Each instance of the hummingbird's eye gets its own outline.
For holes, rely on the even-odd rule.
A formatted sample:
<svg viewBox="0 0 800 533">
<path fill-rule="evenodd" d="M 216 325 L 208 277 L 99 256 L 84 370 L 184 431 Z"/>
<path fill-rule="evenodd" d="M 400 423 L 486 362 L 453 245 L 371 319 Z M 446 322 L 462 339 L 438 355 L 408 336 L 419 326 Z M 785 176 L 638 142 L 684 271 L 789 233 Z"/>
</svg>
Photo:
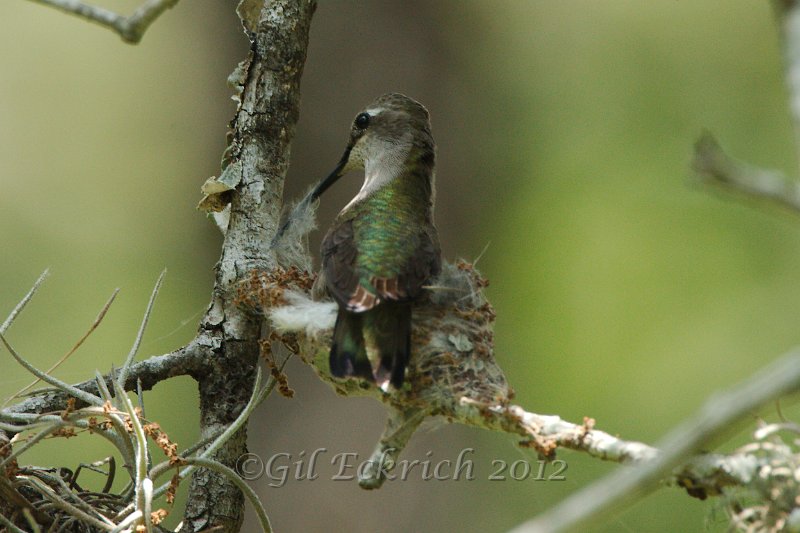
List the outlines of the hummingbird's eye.
<svg viewBox="0 0 800 533">
<path fill-rule="evenodd" d="M 354 123 L 357 128 L 362 130 L 366 129 L 369 124 L 370 119 L 370 115 L 367 113 L 360 113 L 355 119 Z"/>
</svg>

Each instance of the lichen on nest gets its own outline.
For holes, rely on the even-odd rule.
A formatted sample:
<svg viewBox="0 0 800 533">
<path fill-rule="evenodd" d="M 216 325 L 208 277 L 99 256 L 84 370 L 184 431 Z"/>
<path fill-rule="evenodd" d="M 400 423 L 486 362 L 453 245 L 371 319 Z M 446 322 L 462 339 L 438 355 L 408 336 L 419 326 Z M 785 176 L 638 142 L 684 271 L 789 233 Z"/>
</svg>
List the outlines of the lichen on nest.
<svg viewBox="0 0 800 533">
<path fill-rule="evenodd" d="M 502 371 L 493 359 L 493 336 L 494 310 L 481 291 L 488 283 L 470 263 L 460 261 L 454 264 L 444 263 L 441 274 L 426 287 L 425 295 L 413 306 L 412 355 L 404 388 L 385 393 L 372 384 L 358 378 L 339 379 L 331 376 L 328 361 L 328 350 L 337 308 L 335 302 L 326 297 L 316 299 L 310 294 L 314 276 L 297 268 L 281 269 L 266 273 L 254 273 L 240 292 L 240 301 L 258 305 L 264 310 L 278 334 L 293 334 L 300 347 L 300 354 L 306 362 L 310 363 L 321 377 L 343 395 L 371 395 L 400 409 L 421 409 L 432 415 L 442 415 L 448 418 L 463 418 L 463 411 L 478 405 L 505 406 L 513 395 Z"/>
</svg>

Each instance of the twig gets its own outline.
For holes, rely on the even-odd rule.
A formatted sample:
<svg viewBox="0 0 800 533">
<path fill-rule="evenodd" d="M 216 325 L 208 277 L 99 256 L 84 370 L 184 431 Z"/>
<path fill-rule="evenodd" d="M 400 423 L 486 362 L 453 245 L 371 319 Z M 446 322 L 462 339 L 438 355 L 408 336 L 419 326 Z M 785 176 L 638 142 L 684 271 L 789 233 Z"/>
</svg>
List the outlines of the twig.
<svg viewBox="0 0 800 533">
<path fill-rule="evenodd" d="M 777 22 L 780 30 L 784 60 L 785 80 L 789 95 L 789 105 L 794 126 L 796 145 L 796 150 L 800 151 L 800 3 L 796 0 L 773 0 Z"/>
<path fill-rule="evenodd" d="M 555 415 L 541 415 L 529 412 L 516 405 L 511 405 L 498 414 L 507 432 L 518 432 L 519 426 L 528 431 L 532 437 L 551 441 L 553 446 L 584 452 L 599 459 L 627 464 L 643 463 L 654 460 L 659 454 L 659 450 L 639 442 L 624 440 L 594 428 L 594 420 L 586 419 L 583 424 L 573 424 Z M 502 418 L 511 418 L 504 422 Z"/>
<path fill-rule="evenodd" d="M 386 426 L 382 435 L 367 463 L 367 467 L 359 473 L 359 486 L 365 489 L 375 489 L 380 488 L 385 480 L 384 469 L 391 469 L 397 463 L 397 458 L 419 426 L 429 414 L 423 410 L 410 413 L 402 413 L 390 411 Z"/>
<path fill-rule="evenodd" d="M 200 336 L 187 345 L 169 354 L 154 356 L 142 361 L 135 363 L 131 366 L 125 386 L 126 391 L 135 389 L 137 379 L 141 379 L 143 388 L 148 391 L 157 383 L 170 377 L 205 372 L 209 365 L 209 361 L 213 355 L 213 343 L 207 338 Z M 26 413 L 46 413 L 64 409 L 68 395 L 60 390 L 34 396 L 0 410 L 0 420 L 5 419 L 27 421 L 27 418 L 16 416 Z M 73 387 L 90 394 L 99 394 L 97 382 L 93 377 Z M 110 383 L 110 377 L 105 377 L 105 382 Z"/>
<path fill-rule="evenodd" d="M 724 152 L 717 141 L 710 133 L 706 132 L 696 142 L 692 167 L 705 182 L 725 187 L 745 194 L 750 197 L 766 199 L 795 211 L 800 211 L 800 183 L 788 178 L 780 172 L 773 170 L 762 169 L 733 159 Z"/>
<path fill-rule="evenodd" d="M 725 186 L 754 197 L 767 199 L 796 211 L 800 210 L 800 183 L 775 170 L 762 169 L 736 160 L 726 155 L 712 135 L 706 131 L 696 143 L 692 167 L 708 182 Z M 773 0 L 777 22 L 780 30 L 784 60 L 784 76 L 789 95 L 789 105 L 793 122 L 795 137 L 795 147 L 800 157 L 800 2 L 796 0 Z"/>
<path fill-rule="evenodd" d="M 148 28 L 163 12 L 177 4 L 179 0 L 147 0 L 131 15 L 127 17 L 101 7 L 92 5 L 76 0 L 31 0 L 57 9 L 103 26 L 119 34 L 124 42 L 135 44 L 139 42 Z"/>
<path fill-rule="evenodd" d="M 662 451 L 655 459 L 632 469 L 620 469 L 567 498 L 541 516 L 514 529 L 513 533 L 548 533 L 571 529 L 602 513 L 609 513 L 635 492 L 653 490 L 660 480 L 669 477 L 670 472 L 737 420 L 766 403 L 800 388 L 800 349 L 796 349 L 782 357 L 739 386 L 711 397 L 695 416 L 681 424 L 667 435 L 657 447 Z"/>
</svg>

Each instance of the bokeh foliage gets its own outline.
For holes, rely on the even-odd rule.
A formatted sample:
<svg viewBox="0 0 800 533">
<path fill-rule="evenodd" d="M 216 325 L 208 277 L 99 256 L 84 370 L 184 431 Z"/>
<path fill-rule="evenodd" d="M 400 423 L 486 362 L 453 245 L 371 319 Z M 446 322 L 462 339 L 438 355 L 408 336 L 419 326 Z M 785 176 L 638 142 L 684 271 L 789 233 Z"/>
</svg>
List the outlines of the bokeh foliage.
<svg viewBox="0 0 800 533">
<path fill-rule="evenodd" d="M 303 105 L 287 191 L 296 197 L 337 162 L 354 112 L 382 92 L 399 89 L 429 106 L 439 147 L 437 215 L 446 256 L 474 258 L 490 243 L 478 266 L 493 281 L 488 293 L 498 311 L 496 349 L 523 406 L 578 421 L 585 415 L 596 418 L 600 429 L 651 443 L 698 406 L 712 391 L 740 380 L 798 342 L 800 218 L 697 186 L 688 168 L 692 142 L 705 127 L 713 131 L 730 152 L 753 163 L 794 173 L 797 167 L 783 81 L 778 37 L 767 1 L 574 1 L 451 2 L 322 2 L 316 14 L 303 88 Z M 189 339 L 208 298 L 220 237 L 194 208 L 200 183 L 218 171 L 226 124 L 233 112 L 224 79 L 248 48 L 230 5 L 209 0 L 182 2 L 155 24 L 138 47 L 124 46 L 114 34 L 34 4 L 18 0 L 0 7 L 0 310 L 9 310 L 46 265 L 54 274 L 8 335 L 22 353 L 43 367 L 67 350 L 89 325 L 114 286 L 122 293 L 98 332 L 57 374 L 75 382 L 124 359 L 155 278 L 164 265 L 170 270 L 141 353 L 165 353 Z M 255 481 L 277 529 L 375 531 L 437 530 L 503 531 L 613 467 L 566 452 L 567 482 L 485 482 L 494 458 L 511 462 L 524 456 L 505 437 L 448 427 L 415 436 L 408 458 L 454 458 L 463 447 L 474 447 L 480 482 L 408 482 L 368 493 L 347 482 L 297 481 L 277 490 Z M 297 362 L 288 370 L 297 398 L 269 400 L 251 427 L 253 449 L 263 455 L 316 449 L 368 453 L 382 426 L 380 405 L 338 398 Z M 663 489 L 595 530 L 668 531 L 724 530 L 724 517 L 674 489 Z M 147 395 L 148 412 L 181 446 L 195 439 L 196 393 L 189 379 L 165 383 Z M 324 227 L 359 185 L 355 176 L 327 197 L 320 211 Z M 3 397 L 28 383 L 28 376 L 3 357 L 0 390 Z M 76 445 L 42 452 L 42 463 L 57 454 L 66 464 L 85 459 L 89 438 Z M 730 431 L 737 443 L 752 425 L 752 419 Z M 128 11 L 137 3 L 127 0 L 112 7 Z"/>
</svg>

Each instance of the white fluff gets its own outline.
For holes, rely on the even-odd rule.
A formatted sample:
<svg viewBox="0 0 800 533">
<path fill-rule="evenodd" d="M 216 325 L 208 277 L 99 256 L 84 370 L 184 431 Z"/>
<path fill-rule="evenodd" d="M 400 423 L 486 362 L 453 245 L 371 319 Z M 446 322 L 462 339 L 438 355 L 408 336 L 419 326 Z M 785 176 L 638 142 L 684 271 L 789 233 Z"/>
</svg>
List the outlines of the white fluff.
<svg viewBox="0 0 800 533">
<path fill-rule="evenodd" d="M 306 294 L 291 290 L 284 293 L 288 305 L 274 308 L 270 311 L 269 316 L 274 327 L 279 331 L 303 331 L 310 336 L 318 335 L 333 328 L 337 312 L 337 303 L 330 301 L 314 301 Z"/>
</svg>

